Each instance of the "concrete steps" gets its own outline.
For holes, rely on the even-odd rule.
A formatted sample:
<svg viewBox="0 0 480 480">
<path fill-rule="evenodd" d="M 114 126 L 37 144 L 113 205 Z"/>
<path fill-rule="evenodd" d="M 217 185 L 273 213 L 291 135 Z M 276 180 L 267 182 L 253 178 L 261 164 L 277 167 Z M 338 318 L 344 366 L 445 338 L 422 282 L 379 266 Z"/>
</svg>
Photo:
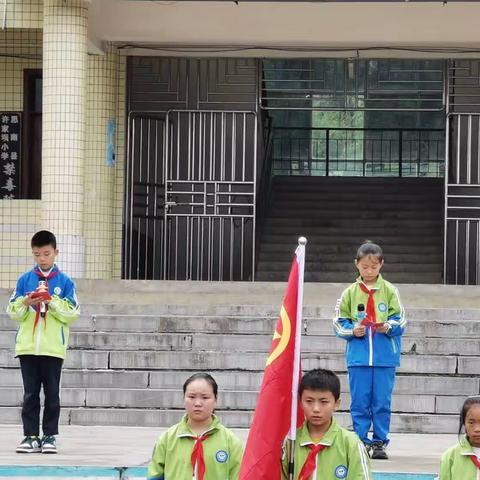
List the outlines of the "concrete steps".
<svg viewBox="0 0 480 480">
<path fill-rule="evenodd" d="M 274 177 L 269 211 L 260 226 L 261 234 L 256 279 L 262 281 L 286 281 L 284 272 L 288 254 L 281 258 L 273 252 L 284 254 L 300 235 L 306 236 L 308 240 L 305 277 L 308 282 L 340 282 L 352 280 L 356 273 L 352 265 L 357 248 L 367 238 L 379 243 L 383 248 L 386 259 L 385 273 L 392 282 L 441 283 L 443 267 L 443 180 L 431 179 L 303 177 Z"/>
<path fill-rule="evenodd" d="M 181 384 L 192 372 L 205 370 L 213 374 L 220 386 L 219 413 L 228 425 L 247 428 L 251 418 L 284 288 L 284 284 L 168 282 L 102 282 L 80 281 L 79 298 L 91 299 L 82 304 L 82 316 L 72 327 L 71 340 L 62 380 L 62 422 L 74 425 L 112 425 L 167 426 L 177 421 L 182 411 Z M 408 329 L 403 342 L 402 364 L 398 374 L 393 405 L 393 432 L 449 433 L 455 431 L 459 408 L 465 397 L 480 393 L 480 297 L 477 287 L 399 285 L 407 307 Z M 349 396 L 344 356 L 345 343 L 333 336 L 331 319 L 335 301 L 345 285 L 325 284 L 306 284 L 302 346 L 302 363 L 305 370 L 318 367 L 330 368 L 339 373 L 342 384 L 342 407 L 338 418 L 347 427 L 351 422 L 348 414 Z M 16 325 L 4 314 L 0 314 L 0 423 L 19 423 L 22 388 L 18 362 L 12 354 Z M 0 290 L 0 301 L 5 304 L 8 293 Z M 178 304 L 166 303 L 172 296 L 178 299 Z"/>
</svg>

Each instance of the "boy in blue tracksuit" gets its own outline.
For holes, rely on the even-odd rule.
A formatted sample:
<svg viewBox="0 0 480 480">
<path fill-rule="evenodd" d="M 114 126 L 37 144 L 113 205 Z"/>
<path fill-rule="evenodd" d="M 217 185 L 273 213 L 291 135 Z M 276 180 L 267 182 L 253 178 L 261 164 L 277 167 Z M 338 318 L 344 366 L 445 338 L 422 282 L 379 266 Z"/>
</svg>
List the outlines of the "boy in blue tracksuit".
<svg viewBox="0 0 480 480">
<path fill-rule="evenodd" d="M 337 336 L 346 340 L 346 358 L 351 397 L 351 413 L 354 429 L 357 434 L 364 443 L 374 459 L 388 459 L 385 448 L 389 441 L 388 436 L 390 427 L 391 407 L 391 398 L 394 385 L 396 369 L 400 364 L 401 344 L 401 337 L 405 330 L 406 322 L 397 289 L 381 277 L 380 272 L 384 262 L 383 253 L 380 247 L 369 240 L 358 248 L 355 264 L 360 274 L 359 278 L 343 292 L 337 306 L 334 321 L 334 329 Z M 373 435 L 370 439 L 368 435 L 371 425 L 373 425 Z"/>
</svg>

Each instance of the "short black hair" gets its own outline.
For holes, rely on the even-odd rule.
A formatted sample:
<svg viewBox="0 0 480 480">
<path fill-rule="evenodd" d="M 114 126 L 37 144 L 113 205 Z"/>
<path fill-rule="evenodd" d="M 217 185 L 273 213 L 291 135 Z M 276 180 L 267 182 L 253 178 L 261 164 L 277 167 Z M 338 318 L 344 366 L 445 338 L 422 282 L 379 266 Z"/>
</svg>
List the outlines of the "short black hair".
<svg viewBox="0 0 480 480">
<path fill-rule="evenodd" d="M 480 396 L 469 396 L 464 402 L 460 413 L 460 417 L 458 435 L 460 435 L 465 424 L 467 414 L 471 407 L 475 405 L 480 405 Z"/>
<path fill-rule="evenodd" d="M 215 398 L 217 398 L 218 389 L 218 385 L 214 379 L 210 374 L 206 373 L 195 373 L 186 380 L 183 386 L 183 394 L 185 395 L 188 385 L 194 381 L 199 379 L 204 380 L 211 385 Z"/>
<path fill-rule="evenodd" d="M 336 402 L 340 397 L 340 381 L 337 375 L 333 371 L 325 369 L 314 369 L 304 374 L 299 385 L 298 392 L 300 398 L 304 390 L 327 391 L 332 393 Z"/>
<path fill-rule="evenodd" d="M 365 240 L 360 246 L 357 251 L 356 258 L 357 261 L 362 259 L 371 255 L 375 257 L 380 261 L 384 261 L 384 256 L 382 248 L 377 244 L 369 240 Z"/>
<path fill-rule="evenodd" d="M 31 248 L 38 247 L 42 247 L 50 245 L 55 249 L 57 248 L 57 244 L 55 235 L 49 231 L 45 230 L 41 230 L 34 234 L 31 240 Z"/>
</svg>

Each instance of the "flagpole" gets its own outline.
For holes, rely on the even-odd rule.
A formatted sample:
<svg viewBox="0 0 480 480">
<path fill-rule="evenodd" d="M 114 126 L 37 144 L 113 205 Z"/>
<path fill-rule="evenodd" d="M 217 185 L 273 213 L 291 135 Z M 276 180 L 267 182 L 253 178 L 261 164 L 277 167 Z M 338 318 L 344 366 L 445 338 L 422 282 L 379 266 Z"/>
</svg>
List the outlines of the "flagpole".
<svg viewBox="0 0 480 480">
<path fill-rule="evenodd" d="M 294 480 L 294 453 L 297 425 L 298 389 L 300 371 L 301 349 L 301 335 L 303 308 L 304 269 L 305 267 L 305 247 L 307 243 L 307 239 L 303 236 L 298 238 L 298 246 L 295 253 L 298 264 L 298 278 L 297 303 L 295 340 L 294 363 L 292 383 L 292 390 L 291 417 L 289 437 L 290 452 L 289 459 L 289 480 Z"/>
</svg>

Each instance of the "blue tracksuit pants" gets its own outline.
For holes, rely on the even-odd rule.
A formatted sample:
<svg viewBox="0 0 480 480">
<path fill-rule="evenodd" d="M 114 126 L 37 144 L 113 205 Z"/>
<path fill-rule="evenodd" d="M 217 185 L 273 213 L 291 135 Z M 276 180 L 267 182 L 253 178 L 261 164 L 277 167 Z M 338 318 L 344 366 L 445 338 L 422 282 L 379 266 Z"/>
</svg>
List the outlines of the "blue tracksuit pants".
<svg viewBox="0 0 480 480">
<path fill-rule="evenodd" d="M 366 444 L 370 444 L 374 442 L 379 442 L 388 443 L 388 436 L 390 428 L 391 406 L 391 400 L 395 379 L 395 367 L 376 367 L 360 366 L 358 367 L 349 367 L 348 369 L 351 398 L 351 413 L 354 430 L 362 441 Z M 373 435 L 371 441 L 368 437 L 369 428 L 373 425 Z"/>
</svg>

